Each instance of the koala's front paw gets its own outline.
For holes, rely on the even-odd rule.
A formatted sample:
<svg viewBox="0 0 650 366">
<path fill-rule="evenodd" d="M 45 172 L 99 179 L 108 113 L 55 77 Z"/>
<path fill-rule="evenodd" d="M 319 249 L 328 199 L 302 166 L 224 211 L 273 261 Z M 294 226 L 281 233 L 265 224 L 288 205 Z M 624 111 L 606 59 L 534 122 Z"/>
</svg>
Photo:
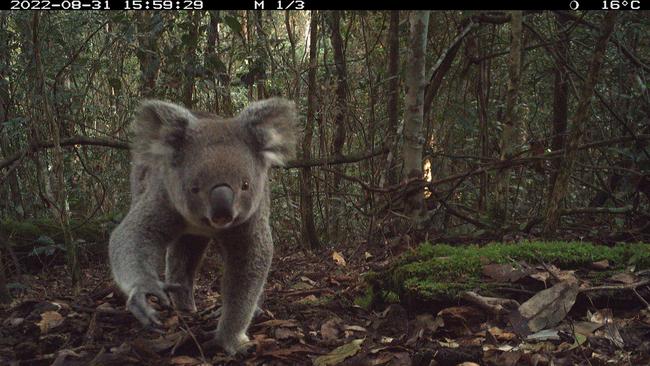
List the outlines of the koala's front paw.
<svg viewBox="0 0 650 366">
<path fill-rule="evenodd" d="M 169 296 L 171 299 L 173 305 L 177 310 L 193 313 L 197 311 L 194 298 L 192 289 L 187 286 L 180 286 L 180 287 L 173 289 L 169 291 Z"/>
<path fill-rule="evenodd" d="M 216 347 L 221 347 L 228 355 L 246 355 L 252 353 L 255 349 L 254 344 L 244 333 L 233 336 L 227 336 L 222 334 L 217 330 L 214 334 L 214 338 L 203 345 L 204 349 L 213 349 Z"/>
<path fill-rule="evenodd" d="M 127 308 L 144 327 L 161 326 L 162 324 L 158 316 L 158 313 L 147 300 L 147 296 L 150 295 L 155 296 L 162 307 L 170 307 L 170 301 L 166 293 L 167 287 L 166 285 L 159 281 L 154 282 L 139 284 L 133 287 L 129 294 L 127 302 Z"/>
</svg>

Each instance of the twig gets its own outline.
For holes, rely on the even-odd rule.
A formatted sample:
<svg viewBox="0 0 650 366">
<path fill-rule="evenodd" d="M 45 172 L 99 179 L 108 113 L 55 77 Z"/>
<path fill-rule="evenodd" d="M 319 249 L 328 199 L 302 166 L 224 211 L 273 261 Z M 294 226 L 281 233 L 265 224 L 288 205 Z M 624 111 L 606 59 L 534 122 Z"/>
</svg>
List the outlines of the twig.
<svg viewBox="0 0 650 366">
<path fill-rule="evenodd" d="M 650 279 L 646 279 L 629 284 L 613 285 L 606 285 L 583 288 L 580 289 L 579 292 L 584 293 L 588 292 L 603 291 L 618 290 L 635 289 L 642 286 L 650 284 Z"/>
</svg>

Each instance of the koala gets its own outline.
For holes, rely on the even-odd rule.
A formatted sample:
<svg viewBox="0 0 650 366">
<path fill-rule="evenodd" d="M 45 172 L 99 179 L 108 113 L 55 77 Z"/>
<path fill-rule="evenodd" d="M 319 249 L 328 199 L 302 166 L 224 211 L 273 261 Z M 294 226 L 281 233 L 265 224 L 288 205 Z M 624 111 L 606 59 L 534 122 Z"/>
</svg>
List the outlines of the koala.
<svg viewBox="0 0 650 366">
<path fill-rule="evenodd" d="M 296 141 L 295 129 L 296 111 L 294 103 L 279 97 L 252 103 L 233 119 L 223 119 L 210 114 L 193 112 L 181 106 L 163 101 L 152 100 L 142 103 L 133 122 L 132 165 L 130 179 L 132 200 L 128 214 L 111 234 L 109 242 L 109 258 L 114 281 L 127 298 L 127 308 L 146 327 L 161 325 L 157 312 L 147 301 L 147 295 L 155 295 L 163 305 L 173 304 L 177 309 L 196 312 L 193 289 L 196 273 L 208 244 L 212 241 L 217 245 L 224 263 L 221 316 L 218 326 L 210 343 L 218 345 L 231 355 L 240 352 L 249 340 L 246 333 L 258 304 L 272 259 L 273 245 L 269 222 L 270 206 L 269 171 L 273 166 L 281 166 L 294 156 Z M 159 279 L 158 270 L 165 263 L 165 280 Z"/>
</svg>

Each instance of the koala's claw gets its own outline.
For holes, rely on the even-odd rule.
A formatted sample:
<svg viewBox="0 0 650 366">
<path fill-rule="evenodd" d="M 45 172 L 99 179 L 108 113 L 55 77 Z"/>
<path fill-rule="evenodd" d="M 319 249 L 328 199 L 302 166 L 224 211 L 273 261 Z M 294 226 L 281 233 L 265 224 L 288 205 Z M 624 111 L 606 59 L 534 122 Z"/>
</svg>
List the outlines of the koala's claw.
<svg viewBox="0 0 650 366">
<path fill-rule="evenodd" d="M 159 318 L 158 311 L 149 304 L 147 297 L 149 295 L 155 296 L 158 300 L 159 304 L 163 307 L 170 308 L 170 301 L 168 296 L 164 289 L 165 287 L 163 283 L 158 283 L 153 286 L 136 286 L 131 292 L 127 301 L 127 308 L 145 328 L 162 327 L 162 323 Z"/>
</svg>

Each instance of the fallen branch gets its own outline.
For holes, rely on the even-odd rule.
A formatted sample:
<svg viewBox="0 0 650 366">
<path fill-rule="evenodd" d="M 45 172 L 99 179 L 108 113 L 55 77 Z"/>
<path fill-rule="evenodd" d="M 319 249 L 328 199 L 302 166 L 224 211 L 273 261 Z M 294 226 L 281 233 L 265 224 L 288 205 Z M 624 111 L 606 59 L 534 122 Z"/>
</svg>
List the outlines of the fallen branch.
<svg viewBox="0 0 650 366">
<path fill-rule="evenodd" d="M 650 284 L 650 279 L 646 279 L 629 284 L 611 285 L 606 285 L 598 286 L 583 288 L 579 289 L 579 292 L 583 293 L 590 292 L 605 291 L 628 290 L 632 290 L 642 286 Z"/>
<path fill-rule="evenodd" d="M 502 315 L 510 313 L 513 310 L 519 307 L 520 305 L 516 300 L 504 298 L 487 297 L 479 295 L 472 291 L 468 291 L 463 293 L 461 297 L 465 300 L 472 304 L 476 305 L 481 308 L 493 314 L 498 315 Z"/>
</svg>

